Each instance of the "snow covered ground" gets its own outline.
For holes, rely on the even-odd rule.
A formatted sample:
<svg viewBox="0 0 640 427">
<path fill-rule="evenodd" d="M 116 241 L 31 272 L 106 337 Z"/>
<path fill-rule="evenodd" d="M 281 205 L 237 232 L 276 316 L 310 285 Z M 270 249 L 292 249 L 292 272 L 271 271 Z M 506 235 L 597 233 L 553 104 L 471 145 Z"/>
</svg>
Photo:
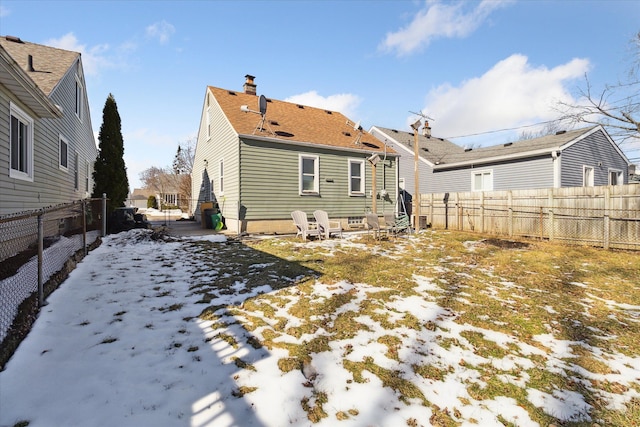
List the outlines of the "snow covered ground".
<svg viewBox="0 0 640 427">
<path fill-rule="evenodd" d="M 291 356 L 283 347 L 252 346 L 252 338 L 265 339 L 271 318 L 288 317 L 290 326 L 299 322 L 287 312 L 302 296 L 296 287 L 249 286 L 241 279 L 213 294 L 210 307 L 237 306 L 233 317 L 224 309 L 215 311 L 217 319 L 204 320 L 198 317 L 206 306 L 192 288 L 197 283 L 213 284 L 227 275 L 214 266 L 203 268 L 202 256 L 215 257 L 215 250 L 203 255 L 203 244 L 225 242 L 225 236 L 213 235 L 170 241 L 152 240 L 148 230 L 134 230 L 106 237 L 101 246 L 90 253 L 48 301 L 31 332 L 0 375 L 0 426 L 12 426 L 19 421 L 29 421 L 29 427 L 54 426 L 310 426 L 309 408 L 321 406 L 328 415 L 316 421 L 316 426 L 428 426 L 439 408 L 462 425 L 502 426 L 504 421 L 520 426 L 538 426 L 529 413 L 510 396 L 477 401 L 468 391 L 469 384 L 487 384 L 474 366 L 492 364 L 505 384 L 515 384 L 525 389 L 529 402 L 562 421 L 590 421 L 590 405 L 580 393 L 562 389 L 549 392 L 527 387 L 526 370 L 532 367 L 531 357 L 545 359 L 548 370 L 569 372 L 580 368 L 570 363 L 572 343 L 549 334 L 535 337 L 541 346 L 528 345 L 508 335 L 456 322 L 455 314 L 435 303 L 432 294 L 441 290 L 430 277 L 414 275 L 416 295 L 392 300 L 385 315 L 400 317 L 408 313 L 424 324 L 437 321 L 437 329 L 401 327 L 385 331 L 372 316 L 362 315 L 355 320 L 368 327 L 351 337 L 329 341 L 329 350 L 316 353 L 303 369 L 283 370 L 280 363 Z M 632 398 L 640 396 L 632 384 L 640 382 L 640 358 L 606 353 L 600 359 L 613 368 L 611 374 L 580 373 L 587 377 L 623 385 L 624 392 L 607 394 L 610 406 L 620 408 Z M 343 282 L 328 285 L 315 281 L 311 293 L 320 301 L 347 292 L 351 299 L 338 310 L 358 310 L 358 305 L 381 287 Z M 252 315 L 244 304 L 250 297 L 259 305 L 261 298 L 279 298 L 275 316 L 261 318 L 266 325 L 249 331 L 241 325 Z M 422 396 L 408 399 L 365 367 L 368 360 L 412 383 Z M 518 349 L 500 358 L 489 359 L 475 354 L 462 332 L 478 332 L 501 348 Z M 329 254 L 339 246 L 360 247 L 356 236 L 309 244 Z M 419 364 L 435 366 L 445 373 L 440 379 L 430 379 L 411 368 Z M 381 342 L 382 335 L 400 338 L 396 357 L 389 357 L 390 347 Z M 299 336 L 282 335 L 280 343 L 309 341 L 325 332 Z M 253 265 L 256 272 L 269 276 L 269 263 Z M 344 367 L 360 369 L 360 379 Z M 458 345 L 438 346 L 445 339 Z"/>
</svg>

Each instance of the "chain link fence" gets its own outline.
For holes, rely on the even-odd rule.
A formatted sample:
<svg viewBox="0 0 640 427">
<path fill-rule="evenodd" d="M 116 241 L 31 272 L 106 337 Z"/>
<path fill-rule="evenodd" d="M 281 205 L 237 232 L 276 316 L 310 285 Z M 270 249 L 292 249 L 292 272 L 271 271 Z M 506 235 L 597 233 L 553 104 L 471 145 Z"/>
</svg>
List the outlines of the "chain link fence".
<svg viewBox="0 0 640 427">
<path fill-rule="evenodd" d="M 9 333 L 21 304 L 34 293 L 38 293 L 39 305 L 43 304 L 43 284 L 56 273 L 63 269 L 66 263 L 80 251 L 85 255 L 88 247 L 103 234 L 103 208 L 105 199 L 85 199 L 69 203 L 53 206 L 34 211 L 23 212 L 0 216 L 0 342 L 3 342 Z"/>
</svg>

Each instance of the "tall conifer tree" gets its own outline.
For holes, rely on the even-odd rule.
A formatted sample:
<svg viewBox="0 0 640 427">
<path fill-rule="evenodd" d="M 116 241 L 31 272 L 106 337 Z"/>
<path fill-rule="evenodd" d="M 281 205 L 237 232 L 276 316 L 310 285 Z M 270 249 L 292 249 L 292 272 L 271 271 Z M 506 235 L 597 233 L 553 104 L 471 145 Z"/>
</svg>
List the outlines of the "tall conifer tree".
<svg viewBox="0 0 640 427">
<path fill-rule="evenodd" d="M 100 198 L 105 192 L 108 199 L 107 210 L 111 213 L 115 208 L 123 206 L 129 192 L 129 187 L 124 158 L 124 147 L 121 129 L 121 121 L 113 95 L 109 94 L 103 110 L 103 120 L 98 137 L 99 141 L 99 153 L 95 163 L 93 175 L 94 185 L 92 197 Z"/>
</svg>

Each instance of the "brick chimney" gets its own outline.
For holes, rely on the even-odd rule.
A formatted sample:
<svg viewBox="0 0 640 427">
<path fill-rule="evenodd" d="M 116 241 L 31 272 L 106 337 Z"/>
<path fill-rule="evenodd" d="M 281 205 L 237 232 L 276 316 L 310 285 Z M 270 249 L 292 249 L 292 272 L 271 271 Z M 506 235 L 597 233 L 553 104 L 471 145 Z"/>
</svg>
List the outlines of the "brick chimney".
<svg viewBox="0 0 640 427">
<path fill-rule="evenodd" d="M 249 74 L 245 75 L 246 80 L 244 86 L 243 85 L 244 93 L 248 94 L 255 95 L 256 95 L 256 84 L 254 84 L 254 81 L 255 77 Z"/>
</svg>

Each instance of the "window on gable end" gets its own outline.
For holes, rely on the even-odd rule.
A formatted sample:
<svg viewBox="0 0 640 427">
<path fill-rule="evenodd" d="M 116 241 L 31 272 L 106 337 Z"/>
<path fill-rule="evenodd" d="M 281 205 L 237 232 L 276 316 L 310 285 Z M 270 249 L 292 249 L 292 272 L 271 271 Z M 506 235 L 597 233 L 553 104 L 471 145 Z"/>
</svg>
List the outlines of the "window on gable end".
<svg viewBox="0 0 640 427">
<path fill-rule="evenodd" d="M 59 167 L 61 170 L 68 171 L 69 163 L 69 145 L 66 139 L 61 135 L 59 137 Z"/>
<path fill-rule="evenodd" d="M 75 95 L 75 113 L 77 117 L 81 120 L 83 119 L 82 109 L 82 99 L 83 87 L 79 77 L 76 74 Z"/>
<path fill-rule="evenodd" d="M 10 162 L 9 177 L 29 181 L 33 181 L 33 133 L 34 123 L 33 119 L 17 106 L 10 102 Z"/>
<path fill-rule="evenodd" d="M 590 187 L 594 186 L 594 168 L 590 166 L 583 166 L 583 186 L 586 187 Z"/>
<path fill-rule="evenodd" d="M 613 186 L 620 185 L 624 185 L 624 181 L 622 172 L 621 170 L 609 169 L 609 177 L 608 184 Z"/>
<path fill-rule="evenodd" d="M 224 193 L 224 160 L 220 158 L 219 165 L 219 182 L 218 191 L 219 195 L 223 195 Z"/>
<path fill-rule="evenodd" d="M 79 189 L 79 153 L 75 151 L 74 156 L 74 165 L 73 163 L 74 171 L 74 189 L 77 190 Z"/>
</svg>

